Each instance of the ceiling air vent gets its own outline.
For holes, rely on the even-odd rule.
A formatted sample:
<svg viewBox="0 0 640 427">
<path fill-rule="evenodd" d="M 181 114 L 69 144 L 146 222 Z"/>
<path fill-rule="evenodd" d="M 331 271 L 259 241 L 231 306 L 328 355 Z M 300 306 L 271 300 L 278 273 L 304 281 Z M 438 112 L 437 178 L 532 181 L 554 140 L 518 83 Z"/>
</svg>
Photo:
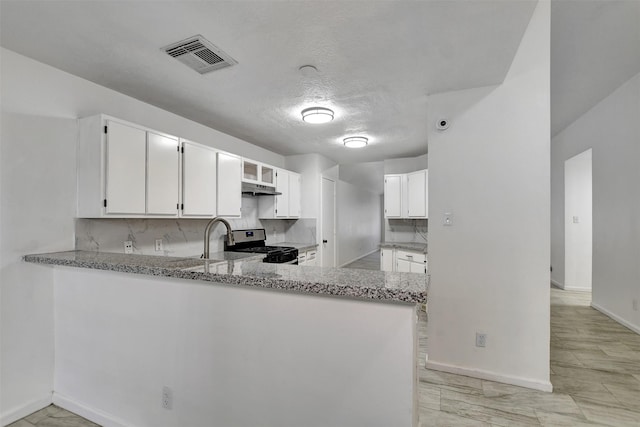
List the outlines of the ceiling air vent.
<svg viewBox="0 0 640 427">
<path fill-rule="evenodd" d="M 201 74 L 203 74 L 237 64 L 237 62 L 227 54 L 200 35 L 197 35 L 176 43 L 166 46 L 161 49 L 170 55 Z"/>
</svg>

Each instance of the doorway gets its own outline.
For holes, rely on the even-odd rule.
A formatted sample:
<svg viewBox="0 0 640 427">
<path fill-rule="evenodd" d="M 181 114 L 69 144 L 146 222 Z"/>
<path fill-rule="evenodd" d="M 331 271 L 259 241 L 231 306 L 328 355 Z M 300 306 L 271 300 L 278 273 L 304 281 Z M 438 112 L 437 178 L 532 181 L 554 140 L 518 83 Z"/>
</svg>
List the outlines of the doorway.
<svg viewBox="0 0 640 427">
<path fill-rule="evenodd" d="M 336 255 L 335 208 L 336 186 L 336 182 L 326 177 L 322 177 L 321 192 L 321 246 L 321 267 L 336 267 Z"/>
<path fill-rule="evenodd" d="M 589 149 L 565 161 L 564 169 L 565 201 L 564 217 L 565 237 L 565 266 L 564 289 L 569 290 L 591 291 L 592 287 L 592 149 Z"/>
</svg>

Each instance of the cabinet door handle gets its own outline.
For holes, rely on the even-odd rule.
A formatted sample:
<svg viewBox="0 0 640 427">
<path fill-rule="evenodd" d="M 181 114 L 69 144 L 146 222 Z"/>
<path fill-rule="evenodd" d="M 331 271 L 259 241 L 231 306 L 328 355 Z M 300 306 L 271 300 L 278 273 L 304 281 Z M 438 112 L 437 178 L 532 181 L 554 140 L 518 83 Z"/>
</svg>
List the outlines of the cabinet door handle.
<svg viewBox="0 0 640 427">
<path fill-rule="evenodd" d="M 328 240 L 324 239 L 323 238 L 322 243 L 328 243 Z"/>
</svg>

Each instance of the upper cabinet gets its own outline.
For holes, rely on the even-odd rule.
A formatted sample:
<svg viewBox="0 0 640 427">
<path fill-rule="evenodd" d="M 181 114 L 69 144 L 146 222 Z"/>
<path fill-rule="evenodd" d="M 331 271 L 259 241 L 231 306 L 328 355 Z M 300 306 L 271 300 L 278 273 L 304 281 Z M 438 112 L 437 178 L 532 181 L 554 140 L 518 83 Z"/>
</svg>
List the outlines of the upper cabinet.
<svg viewBox="0 0 640 427">
<path fill-rule="evenodd" d="M 173 218 L 178 216 L 188 218 L 210 218 L 216 216 L 239 217 L 241 213 L 242 158 L 238 156 L 222 152 L 208 146 L 188 141 L 128 122 L 103 115 L 80 119 L 78 158 L 78 217 L 144 217 Z"/>
<path fill-rule="evenodd" d="M 242 181 L 270 186 L 276 186 L 275 176 L 276 174 L 274 167 L 262 163 L 247 159 L 242 159 Z"/>
<path fill-rule="evenodd" d="M 179 141 L 177 137 L 149 130 L 127 122 L 100 115 L 80 120 L 80 133 L 78 153 L 78 217 L 126 217 L 149 216 L 177 217 L 179 204 L 180 160 Z"/>
<path fill-rule="evenodd" d="M 241 190 L 242 174 L 242 158 L 232 154 L 219 152 L 217 156 L 217 179 L 218 183 L 217 200 L 217 215 L 228 217 L 241 217 L 241 206 L 242 194 Z"/>
<path fill-rule="evenodd" d="M 182 141 L 182 190 L 181 217 L 212 217 L 217 215 L 217 150 L 207 146 L 188 141 Z"/>
<path fill-rule="evenodd" d="M 274 196 L 261 196 L 258 200 L 258 211 L 260 219 L 278 219 L 299 218 L 301 211 L 301 176 L 297 173 L 281 169 L 276 169 L 275 186 L 277 192 L 282 194 Z"/>
<path fill-rule="evenodd" d="M 422 219 L 428 217 L 428 171 L 427 169 L 405 174 L 393 174 L 385 175 L 384 180 L 384 206 L 385 218 L 407 218 Z"/>
</svg>

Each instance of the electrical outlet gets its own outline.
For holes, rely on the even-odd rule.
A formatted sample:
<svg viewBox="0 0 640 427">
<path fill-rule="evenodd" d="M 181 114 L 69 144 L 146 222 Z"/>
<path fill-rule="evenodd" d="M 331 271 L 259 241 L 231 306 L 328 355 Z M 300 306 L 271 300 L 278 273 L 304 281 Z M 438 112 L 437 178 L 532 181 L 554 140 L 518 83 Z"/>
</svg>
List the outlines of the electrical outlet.
<svg viewBox="0 0 640 427">
<path fill-rule="evenodd" d="M 163 243 L 162 239 L 156 239 L 155 242 L 155 251 L 162 251 L 163 249 Z"/>
<path fill-rule="evenodd" d="M 124 253 L 127 254 L 132 254 L 133 252 L 133 245 L 132 241 L 124 241 Z"/>
<path fill-rule="evenodd" d="M 162 393 L 161 404 L 162 408 L 169 410 L 171 410 L 173 405 L 173 393 L 170 387 L 166 386 L 163 386 Z"/>
<path fill-rule="evenodd" d="M 478 333 L 477 331 L 476 336 L 476 346 L 479 347 L 486 347 L 486 341 L 487 335 L 483 333 Z"/>
<path fill-rule="evenodd" d="M 451 212 L 445 212 L 443 215 L 443 221 L 442 221 L 444 226 L 452 226 L 453 224 L 453 213 Z"/>
<path fill-rule="evenodd" d="M 638 299 L 635 299 L 635 297 L 632 301 L 632 308 L 634 311 L 638 311 Z"/>
</svg>

